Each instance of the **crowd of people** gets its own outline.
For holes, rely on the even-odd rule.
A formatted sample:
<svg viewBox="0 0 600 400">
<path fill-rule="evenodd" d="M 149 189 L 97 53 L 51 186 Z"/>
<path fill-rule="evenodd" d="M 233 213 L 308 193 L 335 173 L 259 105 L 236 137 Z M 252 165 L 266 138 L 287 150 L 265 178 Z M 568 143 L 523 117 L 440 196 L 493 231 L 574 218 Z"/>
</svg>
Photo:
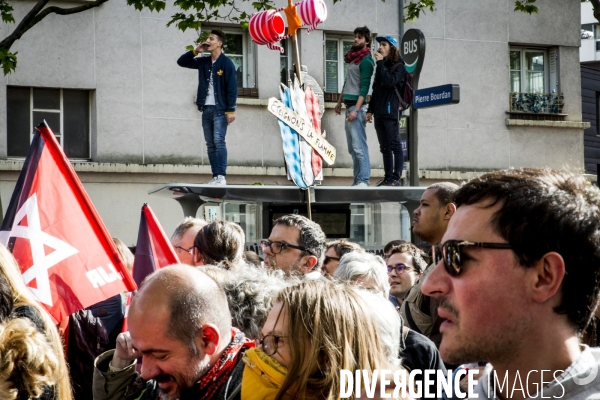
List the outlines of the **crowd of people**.
<svg viewBox="0 0 600 400">
<path fill-rule="evenodd" d="M 429 248 L 399 239 L 384 246 L 385 257 L 379 257 L 344 239 L 329 242 L 318 224 L 300 215 L 286 215 L 275 220 L 269 238 L 260 242 L 264 260 L 244 252 L 245 235 L 236 223 L 185 218 L 170 240 L 182 263 L 150 273 L 133 297 L 127 313 L 127 331 L 123 332 L 124 296 L 120 295 L 71 316 L 66 358 L 59 330 L 23 283 L 17 264 L 8 250 L 0 246 L 0 397 L 10 399 L 297 399 L 340 399 L 345 389 L 342 371 L 359 371 L 367 380 L 382 372 L 434 371 L 434 375 L 454 377 L 460 371 L 478 368 L 476 387 L 470 387 L 471 398 L 501 399 L 556 398 L 591 400 L 600 394 L 600 352 L 596 327 L 600 286 L 600 190 L 580 176 L 561 171 L 524 169 L 492 172 L 464 184 L 436 183 L 426 189 L 414 214 L 413 231 Z M 412 391 L 401 393 L 377 380 L 374 398 L 465 398 L 421 374 L 410 380 L 400 374 Z M 352 387 L 350 398 L 367 398 L 367 382 Z M 122 257 L 132 263 L 132 255 L 121 246 Z M 468 392 L 466 379 L 459 384 Z"/>
<path fill-rule="evenodd" d="M 374 122 L 383 160 L 384 177 L 376 186 L 403 186 L 402 174 L 404 162 L 403 150 L 399 130 L 398 120 L 406 107 L 401 96 L 407 84 L 407 73 L 397 39 L 391 36 L 381 36 L 374 38 L 378 44 L 377 52 L 372 53 L 371 46 L 372 37 L 371 30 L 366 26 L 354 29 L 354 41 L 350 50 L 344 55 L 345 69 L 345 82 L 335 108 L 336 115 L 342 113 L 342 102 L 345 107 L 345 129 L 348 151 L 352 158 L 353 174 L 353 186 L 369 186 L 371 169 L 366 132 L 366 122 Z M 235 115 L 238 89 L 235 65 L 231 59 L 224 54 L 223 50 L 226 45 L 226 34 L 218 29 L 213 29 L 205 41 L 192 50 L 181 55 L 177 62 L 180 67 L 198 70 L 198 85 L 196 104 L 202 115 L 202 124 L 212 176 L 207 185 L 226 185 L 228 154 L 226 144 L 227 127 L 235 121 Z"/>
</svg>

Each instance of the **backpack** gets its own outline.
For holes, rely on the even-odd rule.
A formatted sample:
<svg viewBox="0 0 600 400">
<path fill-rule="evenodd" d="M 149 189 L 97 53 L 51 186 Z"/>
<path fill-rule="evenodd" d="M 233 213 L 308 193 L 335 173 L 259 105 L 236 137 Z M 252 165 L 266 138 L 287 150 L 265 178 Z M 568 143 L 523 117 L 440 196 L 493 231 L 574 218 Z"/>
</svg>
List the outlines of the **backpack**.
<svg viewBox="0 0 600 400">
<path fill-rule="evenodd" d="M 402 111 L 410 108 L 413 102 L 414 94 L 412 83 L 412 77 L 407 71 L 405 74 L 404 84 L 400 87 L 395 87 L 394 89 L 399 100 L 399 110 Z M 404 62 L 401 56 L 398 62 L 392 66 L 391 71 L 392 72 L 400 65 L 404 66 Z"/>
</svg>

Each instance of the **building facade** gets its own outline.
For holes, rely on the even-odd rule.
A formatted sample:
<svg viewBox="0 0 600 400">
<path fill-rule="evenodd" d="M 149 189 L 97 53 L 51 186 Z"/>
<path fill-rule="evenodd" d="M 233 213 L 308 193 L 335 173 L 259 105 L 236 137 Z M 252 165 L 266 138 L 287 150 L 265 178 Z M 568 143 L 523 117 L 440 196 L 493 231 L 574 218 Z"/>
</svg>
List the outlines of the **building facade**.
<svg viewBox="0 0 600 400">
<path fill-rule="evenodd" d="M 593 7 L 591 2 L 589 1 L 581 3 L 581 36 L 580 59 L 582 63 L 600 62 L 600 23 L 594 18 L 593 11 Z"/>
<path fill-rule="evenodd" d="M 138 12 L 121 1 L 111 0 L 98 8 L 69 16 L 49 16 L 29 31 L 11 49 L 18 52 L 18 69 L 0 83 L 0 197 L 6 209 L 34 127 L 44 118 L 54 130 L 112 235 L 134 244 L 137 233 L 140 207 L 148 201 L 169 234 L 182 218 L 181 208 L 172 200 L 148 195 L 148 190 L 167 182 L 207 182 L 211 176 L 196 99 L 197 71 L 179 68 L 175 62 L 196 37 L 196 32 L 182 32 L 166 24 L 177 10 L 169 5 L 162 13 Z M 302 28 L 299 39 L 301 62 L 325 91 L 327 102 L 322 124 L 328 139 L 337 149 L 336 165 L 325 169 L 325 185 L 349 185 L 352 180 L 351 159 L 347 151 L 343 116 L 334 115 L 334 101 L 344 82 L 344 54 L 352 43 L 354 27 L 366 25 L 376 34 L 399 37 L 402 29 L 420 28 L 426 37 L 427 49 L 420 81 L 420 88 L 450 83 L 461 85 L 461 102 L 457 105 L 421 110 L 419 118 L 419 149 L 421 185 L 437 180 L 463 180 L 487 170 L 512 167 L 564 167 L 583 169 L 583 128 L 579 61 L 580 31 L 580 3 L 573 0 L 549 0 L 540 5 L 539 14 L 529 15 L 512 12 L 512 0 L 487 0 L 485 6 L 474 0 L 438 0 L 435 12 L 426 14 L 414 23 L 401 24 L 401 2 L 373 0 L 326 0 L 329 18 L 309 34 Z M 279 97 L 279 86 L 292 65 L 289 43 L 284 54 L 253 44 L 247 33 L 234 24 L 213 24 L 228 33 L 226 52 L 235 63 L 238 73 L 239 98 L 235 122 L 227 129 L 228 183 L 290 185 L 283 167 L 282 146 L 277 121 L 265 108 L 270 97 Z M 411 218 L 396 204 L 380 208 L 356 204 L 354 229 L 364 245 L 381 245 L 368 238 L 371 221 L 384 219 L 375 215 L 396 215 L 388 232 L 380 241 L 406 235 Z M 372 185 L 382 176 L 382 161 L 374 128 L 370 123 L 367 130 L 372 170 Z M 247 206 L 222 204 L 222 217 L 260 226 Z M 33 3 L 14 1 L 15 18 L 18 22 Z M 0 33 L 7 35 L 15 26 L 2 23 Z M 258 240 L 266 234 L 258 230 L 248 240 Z"/>
<path fill-rule="evenodd" d="M 598 174 L 600 161 L 600 134 L 598 120 L 599 115 L 600 93 L 600 23 L 594 18 L 592 4 L 588 1 L 581 4 L 581 46 L 580 50 L 581 72 L 582 96 L 582 115 L 583 121 L 588 122 L 590 126 L 584 131 L 584 159 L 586 172 Z"/>
</svg>

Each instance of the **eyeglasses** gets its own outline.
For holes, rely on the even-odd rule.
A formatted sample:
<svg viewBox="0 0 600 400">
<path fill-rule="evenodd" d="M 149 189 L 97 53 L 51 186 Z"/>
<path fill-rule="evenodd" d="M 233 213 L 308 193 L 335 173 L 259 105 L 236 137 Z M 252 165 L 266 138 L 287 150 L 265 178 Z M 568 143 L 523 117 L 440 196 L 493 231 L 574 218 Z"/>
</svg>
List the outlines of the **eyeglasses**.
<svg viewBox="0 0 600 400">
<path fill-rule="evenodd" d="M 262 240 L 260 243 L 263 253 L 268 247 L 273 254 L 277 254 L 281 253 L 283 249 L 287 247 L 300 250 L 305 251 L 312 254 L 313 253 L 302 246 L 292 245 L 284 242 L 278 241 L 271 242 L 267 240 Z"/>
<path fill-rule="evenodd" d="M 275 354 L 280 343 L 282 338 L 286 338 L 289 336 L 275 335 L 267 335 L 260 339 L 256 339 L 256 345 L 261 347 L 264 353 L 268 356 Z"/>
<path fill-rule="evenodd" d="M 340 257 L 335 257 L 325 256 L 324 259 L 323 264 L 327 264 L 332 260 L 340 262 Z"/>
<path fill-rule="evenodd" d="M 494 249 L 512 249 L 511 245 L 507 243 L 496 243 L 474 242 L 455 240 L 449 240 L 441 245 L 432 246 L 432 254 L 436 264 L 443 260 L 445 268 L 449 275 L 454 276 L 460 275 L 462 269 L 463 249 L 470 246 Z"/>
<path fill-rule="evenodd" d="M 387 265 L 387 269 L 388 273 L 390 273 L 394 270 L 396 270 L 398 276 L 402 274 L 406 271 L 416 271 L 416 269 L 408 266 L 402 263 L 399 263 L 395 265 Z"/>
<path fill-rule="evenodd" d="M 191 255 L 193 254 L 193 252 L 194 246 L 193 246 L 188 249 L 186 249 L 180 246 L 173 246 L 177 249 L 179 249 L 188 253 Z"/>
</svg>

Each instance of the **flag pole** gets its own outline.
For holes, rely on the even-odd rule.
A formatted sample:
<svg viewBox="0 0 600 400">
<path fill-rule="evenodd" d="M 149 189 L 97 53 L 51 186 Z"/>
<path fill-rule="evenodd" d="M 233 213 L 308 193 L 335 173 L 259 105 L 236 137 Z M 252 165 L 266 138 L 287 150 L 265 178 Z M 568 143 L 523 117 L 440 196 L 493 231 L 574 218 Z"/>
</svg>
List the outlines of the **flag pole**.
<svg viewBox="0 0 600 400">
<path fill-rule="evenodd" d="M 308 218 L 312 221 L 311 202 L 310 186 L 306 189 L 307 191 L 307 212 Z"/>
<path fill-rule="evenodd" d="M 288 23 L 288 34 L 291 38 L 294 49 L 294 62 L 296 77 L 298 80 L 299 86 L 302 90 L 303 84 L 301 74 L 301 67 L 297 33 L 298 29 L 304 24 L 297 12 L 296 7 L 291 0 L 288 0 L 288 6 L 283 9 L 286 15 Z M 312 220 L 311 199 L 310 186 L 306 189 L 307 193 L 307 215 L 310 220 Z"/>
<path fill-rule="evenodd" d="M 292 39 L 292 43 L 294 48 L 295 70 L 299 85 L 301 88 L 303 85 L 301 74 L 301 68 L 299 50 L 296 31 L 302 25 L 302 21 L 299 16 L 296 10 L 296 6 L 293 4 L 292 0 L 288 0 L 288 6 L 283 10 L 286 14 L 288 22 L 288 33 Z"/>
<path fill-rule="evenodd" d="M 300 87 L 304 86 L 303 85 L 301 74 L 301 69 L 299 51 L 298 43 L 296 33 L 292 36 L 292 42 L 294 47 L 295 65 L 296 74 L 299 84 Z"/>
</svg>

